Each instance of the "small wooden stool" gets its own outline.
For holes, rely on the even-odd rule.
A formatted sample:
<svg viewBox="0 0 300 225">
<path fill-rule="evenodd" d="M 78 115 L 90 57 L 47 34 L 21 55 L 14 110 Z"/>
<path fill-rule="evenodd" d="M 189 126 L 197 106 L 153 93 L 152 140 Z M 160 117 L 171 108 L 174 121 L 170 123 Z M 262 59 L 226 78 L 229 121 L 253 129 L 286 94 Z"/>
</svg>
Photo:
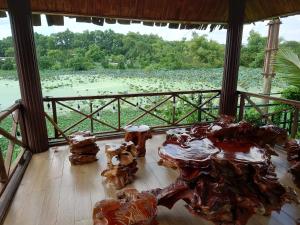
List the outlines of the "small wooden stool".
<svg viewBox="0 0 300 225">
<path fill-rule="evenodd" d="M 124 187 L 133 181 L 136 173 L 138 169 L 136 159 L 136 149 L 135 145 L 131 142 L 127 142 L 120 144 L 110 144 L 105 146 L 105 151 L 107 158 L 107 166 L 108 168 L 104 170 L 100 175 L 106 177 L 106 182 L 113 185 L 116 189 L 120 189 Z"/>
<path fill-rule="evenodd" d="M 72 165 L 77 165 L 89 163 L 96 161 L 97 161 L 96 154 L 98 153 L 99 149 L 96 143 L 96 138 L 88 131 L 84 131 L 86 132 L 77 132 L 71 135 L 70 138 L 70 150 L 71 156 L 70 154 L 69 159 Z"/>
<path fill-rule="evenodd" d="M 136 125 L 129 125 L 125 127 L 124 126 L 125 134 L 125 141 L 127 142 L 131 141 L 136 145 L 137 151 L 137 156 L 140 157 L 144 157 L 146 153 L 146 149 L 145 144 L 146 146 L 146 140 L 152 138 L 150 127 L 146 125 L 134 126 Z"/>
</svg>

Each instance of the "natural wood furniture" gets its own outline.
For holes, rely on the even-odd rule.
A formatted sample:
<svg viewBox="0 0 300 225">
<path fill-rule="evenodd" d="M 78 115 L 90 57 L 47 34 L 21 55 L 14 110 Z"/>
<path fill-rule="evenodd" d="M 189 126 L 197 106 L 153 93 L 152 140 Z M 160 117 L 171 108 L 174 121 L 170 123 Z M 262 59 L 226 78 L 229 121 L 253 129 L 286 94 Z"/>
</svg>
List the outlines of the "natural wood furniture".
<svg viewBox="0 0 300 225">
<path fill-rule="evenodd" d="M 102 180 L 99 174 L 106 162 L 105 151 L 102 151 L 107 143 L 120 143 L 123 139 L 97 141 L 97 143 L 101 150 L 97 155 L 99 160 L 94 163 L 71 167 L 70 168 L 68 159 L 69 153 L 69 145 L 51 148 L 49 152 L 34 155 L 23 178 L 12 203 L 5 220 L 4 225 L 75 225 L 88 225 L 93 224 L 91 213 L 96 202 L 103 199 L 116 197 L 116 190 L 107 186 L 102 184 Z M 140 191 L 167 186 L 173 182 L 178 176 L 178 171 L 167 169 L 156 164 L 159 159 L 157 152 L 158 147 L 166 140 L 165 134 L 154 135 L 148 144 L 147 160 L 139 160 L 139 165 L 138 178 L 129 186 Z M 184 209 L 184 201 L 178 201 L 170 211 L 164 207 L 159 207 L 158 215 L 157 219 L 160 225 L 211 225 L 213 224 L 197 216 L 192 216 L 188 211 Z M 295 224 L 296 219 L 300 217 L 300 205 L 287 204 L 278 212 L 273 212 L 269 217 L 261 216 L 257 214 L 250 219 L 247 225 L 285 225 Z M 274 157 L 273 163 L 276 167 L 276 173 L 280 182 L 286 185 L 294 185 L 290 175 L 286 172 L 288 168 L 288 163 L 286 159 L 286 152 L 276 146 L 276 151 L 280 157 Z M 300 194 L 300 189 L 295 190 Z"/>
<path fill-rule="evenodd" d="M 178 167 L 180 174 L 176 181 L 172 184 L 163 189 L 159 188 L 150 191 L 157 196 L 158 205 L 162 205 L 168 208 L 172 208 L 177 201 L 182 199 L 187 203 L 186 208 L 192 213 L 200 216 L 217 224 L 235 224 L 244 225 L 253 214 L 270 215 L 273 210 L 280 210 L 285 203 L 289 202 L 298 201 L 293 191 L 288 188 L 284 188 L 278 181 L 276 176 L 275 169 L 271 161 L 271 155 L 277 155 L 271 146 L 277 143 L 281 143 L 286 141 L 287 135 L 285 130 L 272 126 L 257 127 L 245 122 L 233 124 L 228 117 L 215 123 L 209 124 L 202 124 L 196 125 L 190 129 L 182 130 L 174 130 L 168 133 L 167 139 L 163 145 L 159 150 L 160 157 L 169 164 L 174 164 Z"/>
<path fill-rule="evenodd" d="M 93 213 L 93 217 L 94 225 L 157 225 L 156 217 L 157 213 L 157 205 L 155 196 L 149 193 L 145 192 L 139 192 L 135 189 L 127 189 L 119 193 L 118 192 L 117 200 L 112 199 L 108 200 L 103 200 L 96 203 L 94 207 Z"/>
<path fill-rule="evenodd" d="M 286 144 L 287 156 L 287 160 L 291 163 L 291 167 L 289 170 L 289 172 L 293 175 L 294 181 L 294 182 L 299 189 L 300 187 L 300 144 L 299 140 L 291 140 Z"/>
<path fill-rule="evenodd" d="M 105 151 L 107 159 L 107 166 L 109 167 L 100 174 L 105 177 L 107 182 L 114 185 L 116 189 L 121 189 L 134 180 L 135 174 L 138 171 L 136 159 L 137 153 L 135 145 L 131 142 L 125 142 L 121 144 L 111 144 L 105 146 Z"/>
<path fill-rule="evenodd" d="M 140 157 L 144 157 L 146 153 L 146 140 L 152 138 L 150 127 L 146 125 L 134 126 L 136 125 L 129 125 L 124 128 L 125 132 L 125 141 L 131 141 L 136 145 L 137 151 L 137 156 Z"/>
<path fill-rule="evenodd" d="M 77 165 L 89 163 L 93 162 L 98 160 L 97 159 L 96 154 L 98 153 L 99 149 L 96 143 L 95 144 L 96 139 L 94 135 L 93 137 L 89 131 L 84 131 L 86 132 L 77 132 L 71 135 L 70 138 L 70 150 L 71 154 L 69 157 L 70 162 L 74 165 Z"/>
</svg>

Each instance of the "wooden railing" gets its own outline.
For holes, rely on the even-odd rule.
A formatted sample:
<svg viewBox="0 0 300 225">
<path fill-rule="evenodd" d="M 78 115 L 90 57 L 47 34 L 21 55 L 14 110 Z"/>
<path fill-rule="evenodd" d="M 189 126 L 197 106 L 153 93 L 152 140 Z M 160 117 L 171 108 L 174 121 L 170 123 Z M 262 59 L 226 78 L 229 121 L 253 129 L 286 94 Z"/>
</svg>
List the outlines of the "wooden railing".
<svg viewBox="0 0 300 225">
<path fill-rule="evenodd" d="M 17 102 L 6 110 L 0 112 L 0 204 L 0 223 L 2 222 L 11 201 L 18 187 L 27 166 L 31 158 L 31 154 L 27 148 L 27 141 L 25 129 L 23 121 L 23 116 L 21 103 Z"/>
<path fill-rule="evenodd" d="M 0 147 L 1 151 L 0 156 L 0 180 L 2 187 L 0 193 L 2 192 L 9 179 L 15 170 L 18 163 L 24 153 L 26 146 L 21 138 L 19 125 L 22 124 L 22 115 L 20 112 L 20 105 L 21 104 L 17 103 L 12 106 L 6 110 L 0 113 L 0 131 L 1 138 L 0 143 L 2 143 L 2 147 L 7 147 L 7 149 L 1 149 L 1 145 Z M 9 124 L 8 128 L 11 128 L 11 131 L 7 131 L 6 129 L 1 126 L 2 123 Z"/>
<path fill-rule="evenodd" d="M 257 122 L 261 124 L 274 124 L 282 127 L 288 130 L 291 137 L 295 138 L 297 134 L 299 126 L 299 114 L 300 102 L 298 101 L 286 99 L 270 96 L 259 94 L 239 91 L 238 120 L 242 120 L 246 119 L 245 117 L 245 113 L 247 109 L 252 108 L 257 112 L 258 117 L 254 119 L 257 121 L 250 121 L 253 122 Z M 274 103 L 273 104 L 265 105 L 257 103 L 262 99 L 266 99 Z"/>
<path fill-rule="evenodd" d="M 152 93 L 122 94 L 113 95 L 91 96 L 63 97 L 48 97 L 44 98 L 45 108 L 45 115 L 48 121 L 48 129 L 50 142 L 55 144 L 58 140 L 68 139 L 68 135 L 73 132 L 79 130 L 90 130 L 94 134 L 99 136 L 108 137 L 112 136 L 121 132 L 123 127 L 129 124 L 148 124 L 154 129 L 166 129 L 171 127 L 186 126 L 196 122 L 211 121 L 217 119 L 219 108 L 219 100 L 220 90 L 200 90 L 198 91 L 187 91 Z M 299 112 L 300 102 L 276 97 L 238 91 L 239 100 L 237 121 L 249 119 L 249 110 L 252 109 L 256 111 L 258 115 L 255 122 L 262 124 L 275 124 L 288 130 L 291 136 L 295 137 L 298 130 Z M 261 99 L 270 99 L 270 104 L 260 104 Z M 268 107 L 268 113 L 263 111 Z"/>
<path fill-rule="evenodd" d="M 153 93 L 123 94 L 112 95 L 69 97 L 48 97 L 44 98 L 45 106 L 46 110 L 45 115 L 47 119 L 52 126 L 53 131 L 49 130 L 50 135 L 50 140 L 63 138 L 67 139 L 68 134 L 75 131 L 80 128 L 80 125 L 85 124 L 81 129 L 85 128 L 90 130 L 96 135 L 110 135 L 122 131 L 122 127 L 131 124 L 139 124 L 144 123 L 149 125 L 154 129 L 158 129 L 191 124 L 198 121 L 205 120 L 215 120 L 217 117 L 218 110 L 212 111 L 212 109 L 219 105 L 219 100 L 220 90 L 204 90 L 200 91 L 186 91 Z M 70 117 L 78 119 L 66 124 Z M 69 116 L 71 112 L 74 116 Z"/>
</svg>

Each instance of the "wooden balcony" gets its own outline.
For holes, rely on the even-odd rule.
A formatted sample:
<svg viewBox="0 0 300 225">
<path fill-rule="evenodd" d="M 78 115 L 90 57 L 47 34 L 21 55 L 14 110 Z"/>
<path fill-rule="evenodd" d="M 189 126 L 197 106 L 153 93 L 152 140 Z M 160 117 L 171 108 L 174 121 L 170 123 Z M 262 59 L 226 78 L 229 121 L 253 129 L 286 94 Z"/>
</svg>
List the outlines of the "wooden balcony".
<svg viewBox="0 0 300 225">
<path fill-rule="evenodd" d="M 10 117 L 11 131 L 0 128 L 0 134 L 9 141 L 7 150 L 1 166 L 1 195 L 3 205 L 2 212 L 6 211 L 15 189 L 17 192 L 3 224 L 12 225 L 24 224 L 47 225 L 92 224 L 91 219 L 92 208 L 95 202 L 105 198 L 115 198 L 115 192 L 113 188 L 109 188 L 104 184 L 100 172 L 106 168 L 106 159 L 104 155 L 104 145 L 113 142 L 118 142 L 122 140 L 115 138 L 122 136 L 122 127 L 127 124 L 143 122 L 144 117 L 150 116 L 153 120 L 149 120 L 156 133 L 153 138 L 147 142 L 147 154 L 145 159 L 139 159 L 139 169 L 136 180 L 128 187 L 134 187 L 141 191 L 166 186 L 174 181 L 177 176 L 177 172 L 157 165 L 158 157 L 157 150 L 165 139 L 163 130 L 178 126 L 189 126 L 189 124 L 201 121 L 212 121 L 217 117 L 219 109 L 219 90 L 199 91 L 133 94 L 81 97 L 57 98 L 45 98 L 44 102 L 46 110 L 45 115 L 49 121 L 48 126 L 49 143 L 54 146 L 49 151 L 31 156 L 26 145 L 26 135 L 22 127 L 23 112 L 21 103 L 17 103 L 0 114 L 0 122 Z M 243 92 L 238 92 L 239 102 L 237 120 L 243 120 L 247 111 L 251 108 L 257 111 L 259 116 L 257 119 L 260 124 L 276 122 L 281 127 L 286 128 L 291 136 L 295 135 L 298 129 L 298 114 L 299 102 Z M 69 149 L 66 145 L 60 146 L 74 129 L 84 121 L 87 122 L 84 128 L 92 131 L 100 140 L 98 144 L 101 150 L 98 156 L 98 162 L 81 166 L 71 166 L 68 159 Z M 191 215 L 184 208 L 184 204 L 180 200 L 172 210 L 160 207 L 158 220 L 160 224 L 179 225 L 188 222 L 192 224 L 212 224 L 206 221 Z M 254 216 L 248 224 L 276 224 L 295 224 L 296 219 L 300 217 L 300 208 L 292 205 L 285 205 L 280 213 L 273 213 L 271 217 Z M 286 153 L 278 148 L 279 157 L 273 157 L 274 164 L 281 183 L 295 188 L 288 172 L 289 165 L 286 160 Z M 81 116 L 78 121 L 72 121 L 67 127 L 63 127 L 59 120 L 64 120 L 65 112 L 61 109 L 65 107 L 72 113 Z M 127 121 L 122 118 L 122 112 L 129 106 L 138 113 Z M 105 122 L 105 110 L 114 110 L 116 120 Z M 262 105 L 257 104 L 262 97 L 277 102 L 276 104 Z M 157 109 L 161 106 L 166 107 L 170 113 L 166 118 Z M 286 104 L 280 111 L 272 110 L 279 102 Z M 107 126 L 110 130 L 101 130 L 98 124 Z M 140 103 L 142 98 L 147 99 L 148 103 L 145 105 Z M 97 103 L 97 107 L 93 107 L 96 100 L 101 100 L 102 106 Z M 281 120 L 273 121 L 278 113 Z M 270 110 L 266 113 L 262 110 L 268 106 Z M 22 175 L 26 169 L 25 175 L 22 180 Z M 75 106 L 80 103 L 80 109 Z M 190 116 L 192 120 L 186 121 Z M 96 115 L 100 113 L 101 117 Z"/>
<path fill-rule="evenodd" d="M 19 81 L 21 89 L 22 102 L 13 106 L 6 111 L 0 113 L 0 122 L 12 115 L 13 124 L 10 131 L 0 128 L 0 133 L 8 142 L 7 150 L 4 158 L 0 153 L 0 198 L 0 224 L 3 220 L 16 189 L 17 193 L 6 218 L 4 224 L 56 225 L 91 224 L 91 210 L 94 203 L 98 200 L 105 198 L 114 197 L 114 190 L 104 187 L 99 172 L 105 168 L 105 159 L 103 154 L 103 144 L 110 141 L 104 140 L 99 143 L 102 151 L 99 155 L 99 162 L 84 166 L 71 167 L 67 159 L 68 147 L 54 147 L 47 151 L 50 144 L 55 145 L 64 140 L 74 127 L 83 122 L 90 122 L 90 130 L 103 138 L 110 138 L 121 132 L 122 118 L 120 105 L 122 101 L 132 106 L 141 107 L 129 101 L 124 97 L 140 97 L 138 96 L 103 96 L 99 98 L 112 98 L 111 103 L 107 102 L 96 110 L 90 103 L 90 111 L 81 111 L 65 103 L 66 99 L 48 99 L 52 113 L 44 112 L 41 86 L 36 54 L 31 16 L 32 10 L 39 13 L 52 13 L 48 16 L 51 25 L 61 23 L 64 13 L 73 16 L 88 17 L 89 22 L 94 21 L 102 26 L 104 20 L 109 21 L 124 18 L 141 20 L 146 24 L 169 23 L 169 28 L 178 28 L 180 24 L 187 28 L 199 27 L 206 28 L 208 23 L 213 23 L 211 27 L 216 27 L 215 23 L 227 26 L 227 34 L 222 89 L 202 102 L 194 103 L 184 98 L 180 99 L 192 107 L 192 111 L 184 115 L 176 116 L 177 110 L 174 99 L 179 98 L 178 93 L 164 93 L 166 99 L 155 103 L 150 109 L 142 108 L 143 114 L 125 123 L 134 123 L 144 116 L 149 114 L 164 122 L 163 128 L 174 126 L 187 125 L 185 119 L 194 113 L 198 113 L 198 121 L 207 118 L 213 119 L 220 114 L 235 116 L 238 110 L 237 121 L 244 119 L 245 109 L 252 106 L 260 115 L 258 119 L 263 123 L 273 123 L 273 116 L 281 112 L 268 112 L 259 107 L 251 98 L 264 98 L 285 103 L 288 107 L 281 110 L 284 114 L 285 126 L 291 137 L 295 137 L 298 130 L 298 125 L 300 102 L 285 100 L 237 91 L 238 72 L 244 22 L 256 21 L 275 16 L 286 15 L 299 12 L 300 3 L 294 0 L 292 4 L 287 4 L 283 7 L 283 1 L 272 1 L 277 7 L 270 8 L 268 4 L 262 4 L 260 0 L 246 6 L 246 1 L 238 1 L 230 0 L 220 7 L 207 7 L 207 1 L 203 1 L 193 7 L 193 1 L 177 2 L 181 7 L 170 7 L 169 12 L 162 17 L 157 12 L 156 6 L 165 11 L 167 5 L 176 6 L 176 3 L 162 5 L 158 2 L 146 1 L 142 5 L 144 10 L 131 10 L 129 14 L 124 14 L 122 7 L 131 9 L 133 2 L 128 0 L 126 4 L 112 4 L 106 9 L 114 9 L 115 14 L 108 13 L 108 11 L 98 10 L 96 15 L 90 11 L 92 7 L 96 9 L 104 7 L 98 0 L 86 7 L 78 13 L 70 1 L 62 1 L 61 8 L 57 8 L 57 4 L 31 4 L 39 1 L 27 1 L 9 0 L 0 2 L 1 8 L 9 11 L 15 50 Z M 148 142 L 148 151 L 145 161 L 140 160 L 138 177 L 132 185 L 141 190 L 164 186 L 172 182 L 176 176 L 176 172 L 162 167 L 157 166 L 157 148 L 164 139 L 163 135 L 158 135 Z M 173 210 L 161 209 L 159 217 L 160 224 L 211 224 L 193 216 L 182 209 L 184 205 L 180 201 Z M 295 224 L 295 220 L 300 217 L 300 209 L 292 206 L 286 205 L 279 214 L 274 212 L 271 217 L 253 217 L 248 224 Z M 65 128 L 59 124 L 59 116 L 56 108 L 58 104 L 84 117 Z M 108 123 L 95 115 L 114 101 L 118 103 L 117 125 Z M 280 157 L 273 160 L 282 183 L 293 186 L 287 171 L 288 166 L 284 153 L 280 151 Z M 169 100 L 173 101 L 170 108 L 171 119 L 165 119 L 152 111 Z M 188 19 L 178 16 L 187 14 L 192 15 L 187 8 L 194 8 L 196 15 L 202 16 Z M 53 136 L 47 133 L 45 116 L 52 125 Z M 204 105 L 211 102 L 220 95 L 220 102 L 216 107 L 212 104 L 208 107 Z M 108 131 L 99 130 L 94 126 L 97 123 L 113 129 Z M 156 12 L 152 16 L 139 14 L 143 12 Z M 220 1 L 216 1 L 214 5 L 220 6 Z M 83 98 L 81 97 L 66 100 L 78 100 Z M 250 13 L 249 12 L 264 12 L 260 14 Z M 16 132 L 20 126 L 20 135 Z M 161 124 L 153 127 L 162 128 Z M 209 117 L 201 117 L 202 113 Z M 19 145 L 17 152 L 14 147 Z M 190 20 L 191 24 L 184 24 Z M 136 8 L 141 7 L 135 3 Z M 182 13 L 177 13 L 180 8 Z"/>
<path fill-rule="evenodd" d="M 104 153 L 104 144 L 116 142 L 120 142 L 120 139 L 98 141 L 98 144 L 101 150 L 98 155 L 98 162 L 86 165 L 78 166 L 71 166 L 68 159 L 69 151 L 68 146 L 53 147 L 47 152 L 34 155 L 26 171 L 4 223 L 6 225 L 88 225 L 92 224 L 92 208 L 95 202 L 105 198 L 115 198 L 115 190 L 106 186 L 100 173 L 106 166 L 106 159 Z M 158 148 L 165 139 L 165 135 L 155 135 L 147 143 L 147 153 L 145 159 L 139 159 L 137 177 L 133 184 L 128 186 L 143 190 L 166 186 L 174 181 L 178 173 L 174 170 L 156 165 L 159 158 L 157 152 Z M 180 225 L 188 223 L 192 225 L 207 225 L 212 223 L 192 215 L 184 208 L 184 203 L 180 200 L 171 211 L 160 206 L 158 217 L 159 224 L 164 225 Z M 249 221 L 248 225 L 278 225 L 295 224 L 295 220 L 300 217 L 300 207 L 286 204 L 279 213 L 275 212 L 269 217 L 255 216 Z M 276 166 L 276 170 L 281 183 L 294 187 L 291 177 L 287 172 L 288 166 L 285 153 L 278 148 L 279 157 L 273 157 L 273 162 Z M 300 194 L 300 190 L 297 188 L 298 194 Z"/>
</svg>

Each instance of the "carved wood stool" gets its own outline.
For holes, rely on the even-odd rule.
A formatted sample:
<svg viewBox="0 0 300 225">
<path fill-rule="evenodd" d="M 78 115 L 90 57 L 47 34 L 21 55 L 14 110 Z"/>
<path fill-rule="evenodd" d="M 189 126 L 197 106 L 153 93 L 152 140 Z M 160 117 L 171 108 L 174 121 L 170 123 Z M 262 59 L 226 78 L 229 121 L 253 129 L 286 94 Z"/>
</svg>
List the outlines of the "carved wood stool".
<svg viewBox="0 0 300 225">
<path fill-rule="evenodd" d="M 95 136 L 92 136 L 90 132 L 88 131 L 84 131 L 86 132 L 77 132 L 71 135 L 70 138 L 70 150 L 71 154 L 69 157 L 70 162 L 74 165 L 79 165 L 89 163 L 96 161 L 97 161 L 96 154 L 98 153 L 99 149 L 99 148 L 95 142 L 96 140 Z"/>
<path fill-rule="evenodd" d="M 107 164 L 108 168 L 101 173 L 102 176 L 106 177 L 106 181 L 110 184 L 114 185 L 116 189 L 120 189 L 124 187 L 133 181 L 135 176 L 134 175 L 138 170 L 137 166 L 136 157 L 137 153 L 135 145 L 131 142 L 126 142 L 121 144 L 110 144 L 105 146 L 105 151 L 107 158 Z"/>
<path fill-rule="evenodd" d="M 145 144 L 146 146 L 146 140 L 152 138 L 150 127 L 146 125 L 135 126 L 133 125 L 129 125 L 124 128 L 125 132 L 125 141 L 131 141 L 136 145 L 137 151 L 137 156 L 140 157 L 144 157 L 146 153 L 146 149 Z"/>
</svg>

